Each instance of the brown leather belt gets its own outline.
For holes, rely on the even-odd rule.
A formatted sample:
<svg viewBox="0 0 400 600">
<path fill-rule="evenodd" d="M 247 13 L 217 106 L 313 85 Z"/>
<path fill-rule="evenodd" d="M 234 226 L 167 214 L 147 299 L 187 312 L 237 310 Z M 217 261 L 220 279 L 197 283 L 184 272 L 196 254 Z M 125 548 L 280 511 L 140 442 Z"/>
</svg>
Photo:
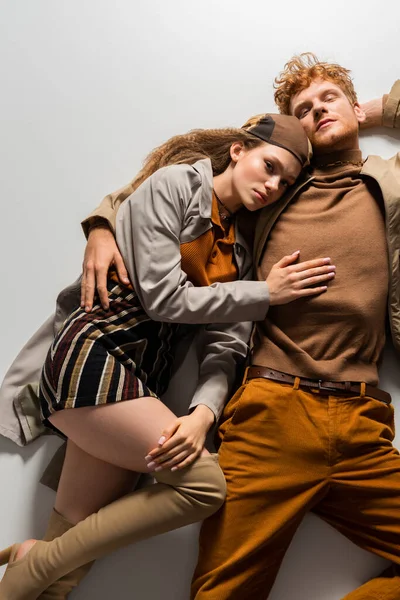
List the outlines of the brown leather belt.
<svg viewBox="0 0 400 600">
<path fill-rule="evenodd" d="M 331 395 L 356 395 L 361 396 L 362 391 L 361 388 L 362 384 L 353 382 L 334 382 L 311 379 L 300 377 L 299 387 L 315 390 L 322 394 Z M 248 381 L 255 378 L 263 378 L 277 382 L 294 385 L 296 377 L 288 374 L 265 367 L 257 366 L 247 367 L 244 378 L 244 382 Z M 391 398 L 390 394 L 374 386 L 365 383 L 364 395 L 381 401 L 387 404 L 391 404 Z"/>
</svg>

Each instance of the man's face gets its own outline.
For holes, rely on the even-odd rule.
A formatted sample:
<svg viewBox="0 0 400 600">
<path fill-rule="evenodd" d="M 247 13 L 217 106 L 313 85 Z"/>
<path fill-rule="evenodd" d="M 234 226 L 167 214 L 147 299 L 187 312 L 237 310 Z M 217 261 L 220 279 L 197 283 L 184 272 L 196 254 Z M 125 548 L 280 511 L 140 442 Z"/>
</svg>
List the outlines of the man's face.
<svg viewBox="0 0 400 600">
<path fill-rule="evenodd" d="M 291 114 L 299 118 L 310 140 L 316 155 L 340 150 L 359 149 L 358 134 L 359 124 L 365 120 L 365 114 L 357 103 L 351 104 L 344 92 L 338 85 L 330 81 L 319 78 L 313 81 L 310 86 L 293 96 L 290 104 Z"/>
</svg>

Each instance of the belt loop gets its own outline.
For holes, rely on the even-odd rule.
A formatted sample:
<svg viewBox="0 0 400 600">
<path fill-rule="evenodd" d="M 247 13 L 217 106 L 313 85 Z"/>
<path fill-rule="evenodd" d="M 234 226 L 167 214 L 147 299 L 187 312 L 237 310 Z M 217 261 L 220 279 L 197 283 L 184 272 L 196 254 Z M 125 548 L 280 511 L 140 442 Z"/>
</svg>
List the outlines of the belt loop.
<svg viewBox="0 0 400 600">
<path fill-rule="evenodd" d="M 295 377 L 294 380 L 293 388 L 294 390 L 298 390 L 300 385 L 300 381 L 301 381 L 299 377 Z"/>
<path fill-rule="evenodd" d="M 361 382 L 360 385 L 360 397 L 363 398 L 365 397 L 366 393 L 366 384 L 365 382 Z"/>
<path fill-rule="evenodd" d="M 246 384 L 249 368 L 249 366 L 245 368 L 244 374 L 242 382 L 242 385 Z"/>
</svg>

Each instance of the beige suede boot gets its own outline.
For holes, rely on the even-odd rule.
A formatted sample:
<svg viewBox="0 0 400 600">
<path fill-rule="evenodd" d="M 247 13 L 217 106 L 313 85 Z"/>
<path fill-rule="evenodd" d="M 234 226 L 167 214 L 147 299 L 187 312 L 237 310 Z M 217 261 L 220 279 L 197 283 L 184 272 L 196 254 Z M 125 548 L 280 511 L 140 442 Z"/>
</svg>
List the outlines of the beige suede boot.
<svg viewBox="0 0 400 600">
<path fill-rule="evenodd" d="M 158 483 L 125 496 L 103 508 L 75 526 L 51 542 L 38 541 L 19 561 L 14 559 L 20 545 L 11 547 L 0 554 L 0 564 L 10 563 L 0 584 L 0 600 L 35 600 L 55 581 L 84 564 L 103 556 L 119 548 L 206 518 L 215 512 L 222 504 L 225 498 L 226 488 L 224 477 L 215 457 L 209 455 L 200 458 L 188 468 L 173 472 L 165 470 L 155 474 Z"/>
<path fill-rule="evenodd" d="M 65 600 L 73 589 L 77 586 L 90 570 L 94 562 L 82 566 L 72 572 L 67 574 L 54 583 L 39 596 L 39 600 Z M 43 541 L 51 541 L 59 537 L 75 525 L 69 522 L 59 513 L 54 509 L 53 509 Z"/>
</svg>

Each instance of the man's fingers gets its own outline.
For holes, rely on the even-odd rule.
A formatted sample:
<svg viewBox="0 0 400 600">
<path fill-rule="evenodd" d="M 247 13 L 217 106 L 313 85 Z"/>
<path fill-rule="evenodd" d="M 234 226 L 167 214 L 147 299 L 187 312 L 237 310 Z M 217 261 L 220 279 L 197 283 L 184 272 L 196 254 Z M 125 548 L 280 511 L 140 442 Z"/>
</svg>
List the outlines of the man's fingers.
<svg viewBox="0 0 400 600">
<path fill-rule="evenodd" d="M 114 264 L 117 271 L 118 277 L 121 282 L 125 284 L 129 284 L 129 278 L 128 273 L 125 267 L 121 254 L 117 253 L 116 253 L 114 257 Z"/>
<path fill-rule="evenodd" d="M 109 306 L 108 292 L 107 287 L 107 279 L 108 269 L 103 266 L 95 266 L 95 278 L 96 288 L 99 298 L 101 304 L 104 310 L 108 310 Z M 93 295 L 91 301 L 93 304 L 94 296 L 94 288 L 93 290 Z"/>
<path fill-rule="evenodd" d="M 85 268 L 83 265 L 83 272 L 81 281 L 80 300 L 80 307 L 83 308 L 85 307 L 86 287 L 86 281 Z"/>
<path fill-rule="evenodd" d="M 85 279 L 84 302 L 84 307 L 86 312 L 90 312 L 92 308 L 93 304 L 94 295 L 95 287 L 95 279 L 94 268 L 92 264 L 88 263 L 85 270 Z"/>
</svg>

